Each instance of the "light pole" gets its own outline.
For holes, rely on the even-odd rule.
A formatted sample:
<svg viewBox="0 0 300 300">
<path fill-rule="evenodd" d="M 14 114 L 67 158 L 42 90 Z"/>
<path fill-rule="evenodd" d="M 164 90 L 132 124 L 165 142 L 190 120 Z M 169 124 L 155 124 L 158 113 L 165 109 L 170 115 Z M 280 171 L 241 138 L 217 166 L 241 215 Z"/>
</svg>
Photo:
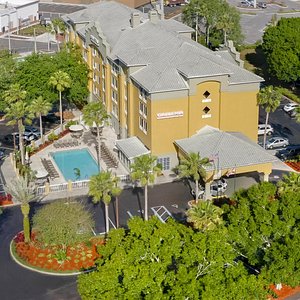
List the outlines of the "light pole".
<svg viewBox="0 0 300 300">
<path fill-rule="evenodd" d="M 8 14 L 3 14 L 4 17 L 4 15 L 8 16 L 8 27 L 7 25 L 8 31 L 8 42 L 9 52 L 11 55 L 11 45 L 10 30 L 10 24 L 11 20 L 10 17 L 10 13 L 6 13 Z"/>
</svg>

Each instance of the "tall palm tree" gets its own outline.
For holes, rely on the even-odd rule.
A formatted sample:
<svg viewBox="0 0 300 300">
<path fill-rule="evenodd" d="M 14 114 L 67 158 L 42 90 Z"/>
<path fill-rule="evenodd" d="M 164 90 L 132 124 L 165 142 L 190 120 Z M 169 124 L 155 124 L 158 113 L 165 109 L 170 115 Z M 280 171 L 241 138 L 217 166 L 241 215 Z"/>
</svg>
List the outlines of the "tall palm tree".
<svg viewBox="0 0 300 300">
<path fill-rule="evenodd" d="M 281 98 L 282 96 L 278 89 L 270 85 L 266 87 L 261 89 L 257 96 L 257 103 L 263 107 L 265 109 L 266 113 L 265 128 L 263 142 L 263 148 L 265 149 L 266 144 L 267 128 L 269 117 L 270 112 L 273 112 L 279 107 Z"/>
<path fill-rule="evenodd" d="M 64 22 L 60 19 L 58 18 L 52 19 L 52 23 L 51 25 L 53 29 L 53 30 L 56 35 L 57 48 L 58 52 L 60 51 L 59 42 L 57 36 L 58 38 L 58 35 L 64 34 L 66 30 L 66 26 Z"/>
<path fill-rule="evenodd" d="M 29 203 L 37 199 L 35 192 L 35 187 L 33 183 L 29 182 L 27 178 L 20 177 L 16 179 L 15 179 L 9 184 L 5 187 L 5 191 L 12 196 L 13 200 L 17 201 L 16 202 L 21 204 L 21 211 L 23 215 L 23 223 L 24 239 L 26 243 L 30 242 L 30 223 L 29 219 L 30 205 Z"/>
<path fill-rule="evenodd" d="M 210 165 L 209 159 L 207 158 L 201 158 L 199 153 L 195 153 L 193 152 L 188 154 L 186 158 L 181 159 L 179 164 L 177 167 L 178 173 L 179 171 L 179 177 L 184 178 L 188 178 L 192 177 L 195 183 L 196 202 L 198 202 L 199 186 L 199 182 L 200 178 L 201 178 L 205 179 L 206 175 L 206 172 L 205 167 Z"/>
<path fill-rule="evenodd" d="M 157 165 L 157 157 L 153 156 L 149 154 L 147 154 L 135 158 L 134 163 L 133 162 L 130 166 L 131 172 L 131 177 L 135 182 L 137 179 L 144 188 L 145 200 L 145 212 L 144 216 L 145 220 L 148 220 L 148 188 L 149 184 L 153 184 L 158 173 L 161 172 L 161 168 Z"/>
<path fill-rule="evenodd" d="M 109 228 L 109 215 L 108 208 L 112 198 L 112 196 L 116 196 L 120 194 L 121 190 L 118 186 L 118 184 L 119 178 L 114 175 L 109 171 L 105 171 L 107 172 L 102 172 L 96 175 L 91 176 L 90 182 L 89 185 L 89 195 L 93 197 L 93 201 L 94 203 L 98 203 L 102 200 L 104 202 L 105 206 L 106 231 L 108 234 Z"/>
<path fill-rule="evenodd" d="M 278 185 L 278 193 L 281 194 L 288 190 L 295 192 L 298 192 L 300 195 L 300 174 L 299 174 L 292 172 L 288 174 L 290 175 L 285 175 L 283 176 L 283 180 L 278 182 L 277 187 Z"/>
<path fill-rule="evenodd" d="M 187 222 L 192 223 L 194 228 L 202 231 L 211 230 L 215 229 L 218 225 L 222 224 L 223 220 L 221 216 L 223 212 L 222 209 L 216 206 L 211 202 L 213 201 L 207 201 L 203 202 L 199 202 L 195 205 L 190 208 L 186 213 L 187 217 Z"/>
<path fill-rule="evenodd" d="M 18 128 L 19 136 L 19 147 L 21 155 L 21 162 L 23 166 L 25 163 L 24 142 L 23 137 L 24 129 L 23 120 L 29 123 L 33 116 L 31 112 L 29 107 L 25 101 L 26 95 L 26 91 L 22 90 L 19 84 L 14 84 L 9 87 L 11 88 L 4 93 L 4 100 L 6 105 L 5 112 L 5 119 L 9 120 L 8 125 L 12 125 L 17 124 Z"/>
<path fill-rule="evenodd" d="M 31 106 L 31 112 L 35 114 L 39 119 L 40 127 L 40 131 L 42 143 L 44 143 L 43 129 L 42 122 L 42 116 L 45 115 L 51 110 L 52 106 L 51 102 L 47 100 L 43 99 L 42 95 L 41 97 L 40 95 L 38 98 L 32 101 Z"/>
<path fill-rule="evenodd" d="M 59 94 L 60 110 L 60 123 L 61 131 L 63 131 L 63 121 L 62 102 L 62 92 L 71 87 L 71 80 L 69 75 L 67 73 L 60 70 L 60 71 L 55 72 L 50 78 L 49 81 L 49 85 L 53 87 L 57 90 Z"/>
<path fill-rule="evenodd" d="M 101 138 L 100 133 L 101 127 L 108 124 L 108 121 L 110 117 L 108 114 L 104 105 L 101 101 L 95 101 L 97 102 L 92 102 L 86 105 L 83 109 L 83 119 L 85 123 L 89 126 L 93 126 L 94 124 L 96 125 L 97 135 L 97 139 L 98 149 L 97 153 L 98 159 L 98 163 L 99 173 L 100 171 L 101 147 Z"/>
</svg>

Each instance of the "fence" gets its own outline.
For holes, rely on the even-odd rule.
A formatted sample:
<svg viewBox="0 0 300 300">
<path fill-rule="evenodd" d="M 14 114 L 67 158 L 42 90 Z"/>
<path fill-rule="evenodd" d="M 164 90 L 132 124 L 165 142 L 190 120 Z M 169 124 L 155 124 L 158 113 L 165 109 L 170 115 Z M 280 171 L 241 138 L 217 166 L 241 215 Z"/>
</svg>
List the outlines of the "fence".
<svg viewBox="0 0 300 300">
<path fill-rule="evenodd" d="M 88 178 L 87 180 L 77 181 L 74 182 L 70 181 L 58 184 L 51 185 L 48 183 L 45 184 L 45 186 L 38 186 L 36 191 L 38 196 L 39 195 L 47 195 L 52 192 L 61 192 L 66 191 L 71 192 L 75 190 L 81 189 L 88 188 L 88 186 L 90 181 Z M 121 183 L 127 183 L 131 181 L 130 176 L 131 175 L 118 175 L 117 177 L 119 178 Z"/>
</svg>

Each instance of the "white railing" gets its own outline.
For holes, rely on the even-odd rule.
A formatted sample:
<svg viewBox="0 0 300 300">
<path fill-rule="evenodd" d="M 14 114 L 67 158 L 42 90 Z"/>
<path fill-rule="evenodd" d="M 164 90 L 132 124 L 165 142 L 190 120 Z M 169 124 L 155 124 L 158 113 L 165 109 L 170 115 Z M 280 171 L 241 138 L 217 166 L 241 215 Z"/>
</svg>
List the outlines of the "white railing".
<svg viewBox="0 0 300 300">
<path fill-rule="evenodd" d="M 72 182 L 72 189 L 76 189 L 89 187 L 88 186 L 88 185 L 90 181 L 91 180 L 85 180 L 81 181 L 78 181 Z"/>
<path fill-rule="evenodd" d="M 70 182 L 66 182 L 58 184 L 50 185 L 46 184 L 45 186 L 37 186 L 36 191 L 37 195 L 42 195 L 47 194 L 53 192 L 70 191 L 70 192 L 76 189 L 81 189 L 88 188 L 89 183 L 91 179 L 86 179 L 86 180 Z M 131 180 L 130 175 L 118 175 L 117 177 L 120 179 L 121 183 L 130 182 Z"/>
<path fill-rule="evenodd" d="M 68 190 L 68 183 L 62 183 L 60 184 L 50 185 L 49 187 L 49 191 L 52 192 L 57 192 L 64 191 Z"/>
</svg>

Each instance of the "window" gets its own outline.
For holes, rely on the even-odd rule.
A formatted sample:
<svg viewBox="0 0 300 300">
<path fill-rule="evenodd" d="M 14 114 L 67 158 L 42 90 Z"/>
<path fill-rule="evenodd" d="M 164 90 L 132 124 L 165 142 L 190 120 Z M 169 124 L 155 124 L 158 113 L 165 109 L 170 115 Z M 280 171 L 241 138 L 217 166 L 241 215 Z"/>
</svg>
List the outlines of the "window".
<svg viewBox="0 0 300 300">
<path fill-rule="evenodd" d="M 102 71 L 102 78 L 106 78 L 105 77 L 106 72 L 105 74 L 105 68 L 103 66 Z"/>
<path fill-rule="evenodd" d="M 147 121 L 141 116 L 139 116 L 139 127 L 146 135 L 147 133 Z"/>
<path fill-rule="evenodd" d="M 111 78 L 111 82 L 112 88 L 113 86 L 116 90 L 117 88 L 117 78 L 116 77 L 112 75 Z"/>
<path fill-rule="evenodd" d="M 170 170 L 170 157 L 162 157 L 157 159 L 157 164 L 160 164 L 162 168 L 162 170 Z"/>
<path fill-rule="evenodd" d="M 208 91 L 204 91 L 206 92 L 202 95 L 206 98 L 207 98 L 211 95 L 210 94 Z"/>
<path fill-rule="evenodd" d="M 119 66 L 113 62 L 111 62 L 111 72 L 115 75 L 117 75 L 119 72 Z"/>
<path fill-rule="evenodd" d="M 207 106 L 203 109 L 203 111 L 206 115 L 210 110 Z"/>
<path fill-rule="evenodd" d="M 139 88 L 139 97 L 141 100 L 146 101 L 146 92 L 143 88 Z"/>
<path fill-rule="evenodd" d="M 112 113 L 117 119 L 118 117 L 118 105 L 114 102 L 112 102 Z"/>
<path fill-rule="evenodd" d="M 92 50 L 92 55 L 93 57 L 97 56 L 97 51 L 94 47 Z"/>
<path fill-rule="evenodd" d="M 93 75 L 93 81 L 96 82 L 98 77 L 94 72 Z"/>
<path fill-rule="evenodd" d="M 83 59 L 87 62 L 87 52 L 88 51 L 84 50 L 82 52 Z"/>
<path fill-rule="evenodd" d="M 98 65 L 94 60 L 93 63 L 93 68 L 94 70 L 97 69 L 97 65 Z"/>
<path fill-rule="evenodd" d="M 112 100 L 115 102 L 117 102 L 118 98 L 117 100 L 118 96 L 117 92 L 113 90 L 112 93 Z"/>
<path fill-rule="evenodd" d="M 140 101 L 139 104 L 139 111 L 140 115 L 142 115 L 146 120 L 147 118 L 147 105 L 142 101 Z"/>
</svg>

